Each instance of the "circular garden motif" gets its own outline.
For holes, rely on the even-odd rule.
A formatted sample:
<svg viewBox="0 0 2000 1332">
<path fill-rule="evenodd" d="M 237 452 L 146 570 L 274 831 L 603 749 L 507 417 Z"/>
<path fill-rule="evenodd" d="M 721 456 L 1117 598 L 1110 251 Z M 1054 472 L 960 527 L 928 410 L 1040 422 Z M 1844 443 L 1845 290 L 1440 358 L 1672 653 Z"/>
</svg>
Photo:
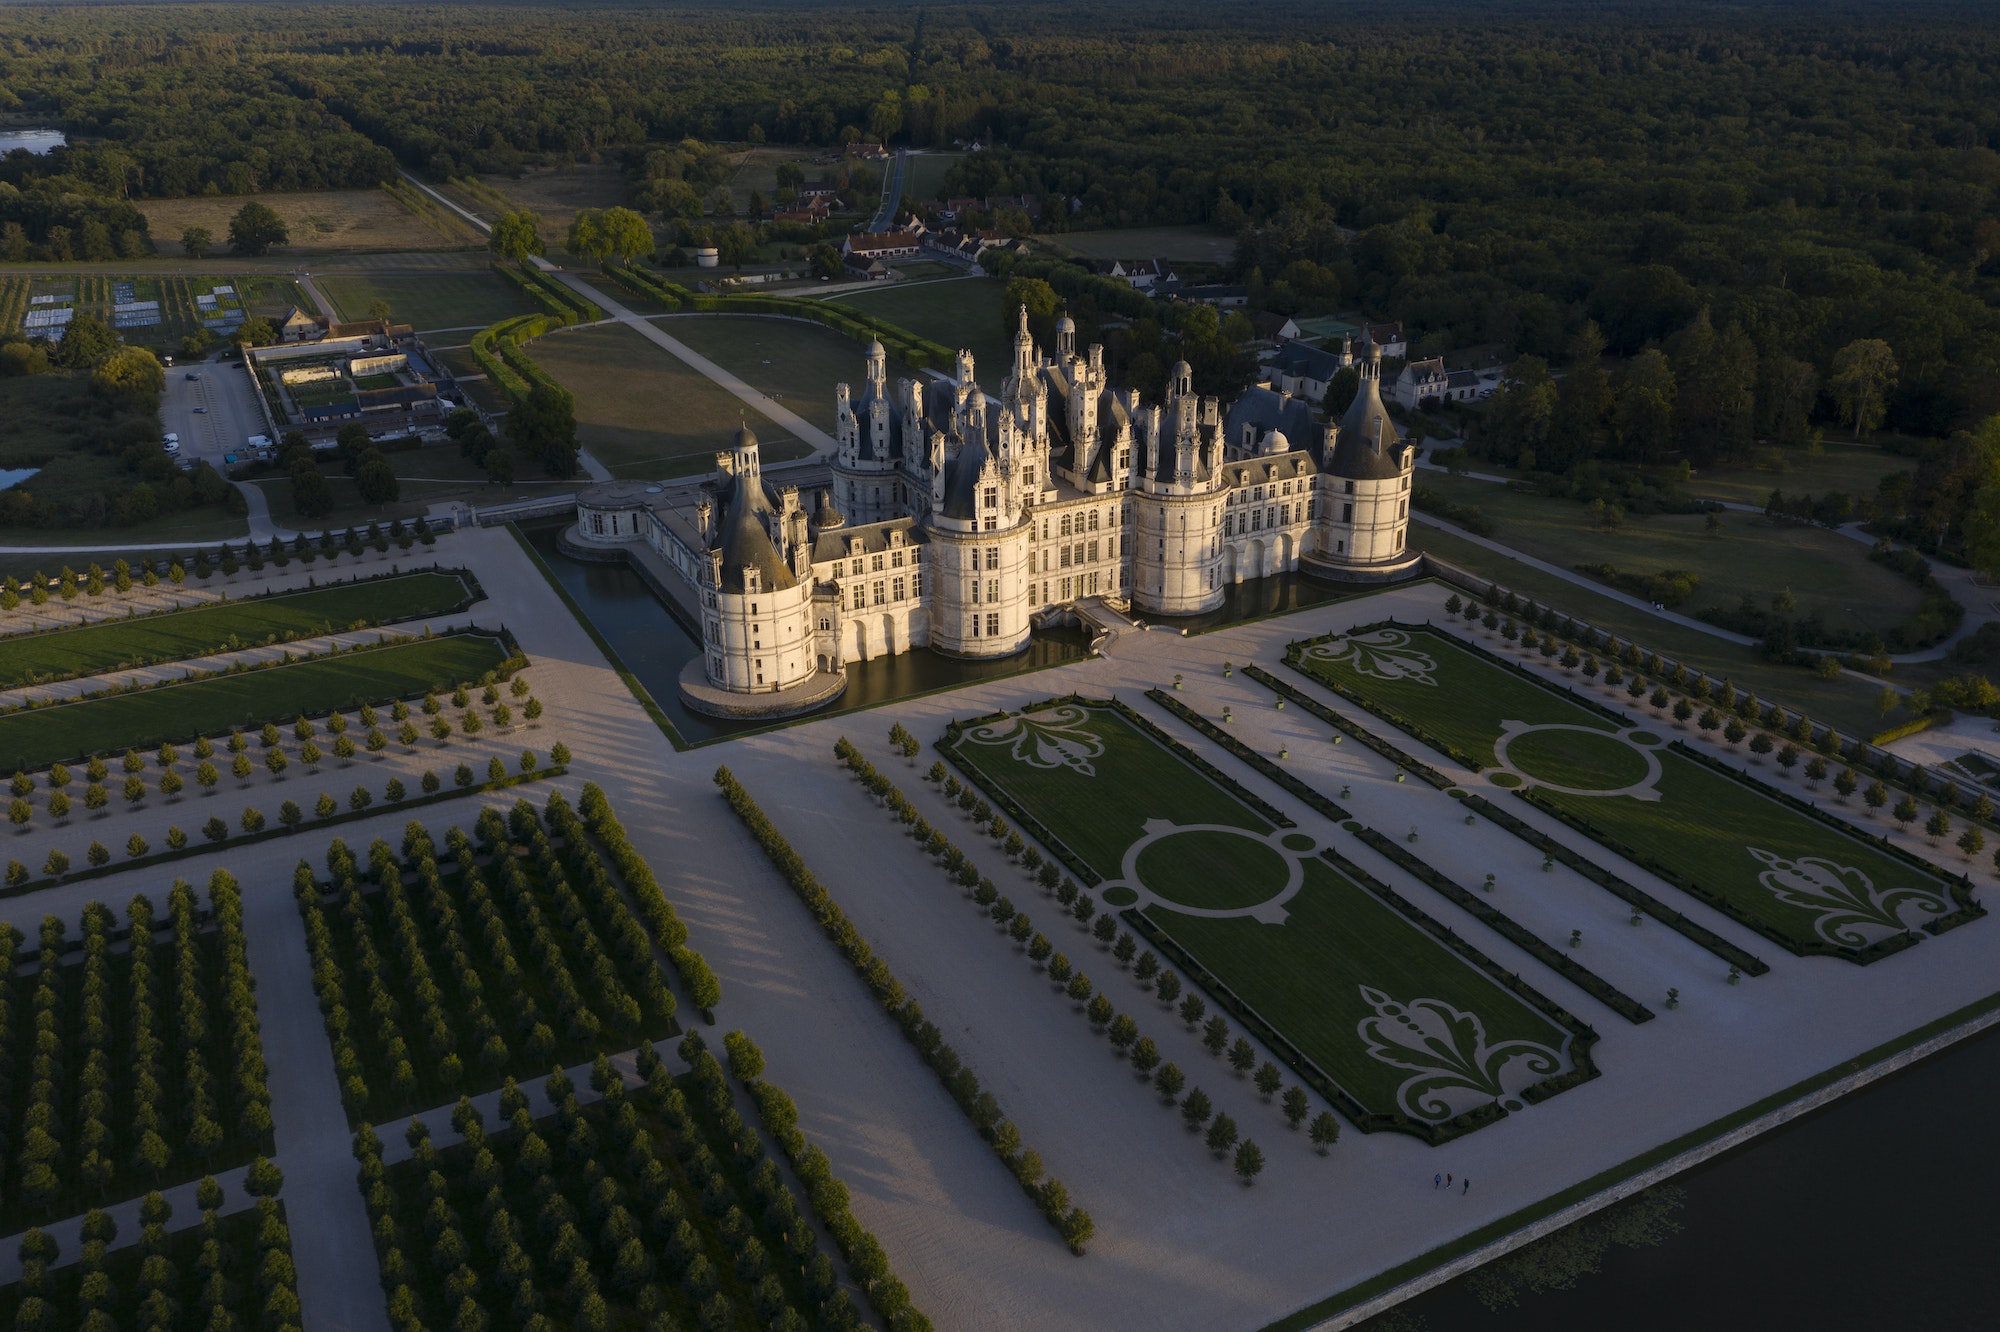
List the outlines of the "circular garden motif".
<svg viewBox="0 0 2000 1332">
<path fill-rule="evenodd" d="M 1276 830 L 1266 833 L 1229 825 L 1179 826 L 1167 820 L 1155 819 L 1146 822 L 1143 835 L 1125 850 L 1122 878 L 1099 885 L 1099 895 L 1106 904 L 1116 907 L 1155 905 L 1188 915 L 1219 918 L 1248 917 L 1268 923 L 1282 923 L 1287 915 L 1283 904 L 1299 891 L 1304 881 L 1304 859 L 1317 848 L 1317 840 L 1308 834 Z"/>
<path fill-rule="evenodd" d="M 1533 782 L 1574 789 L 1606 790 L 1626 788 L 1646 778 L 1648 768 L 1643 754 L 1620 738 L 1603 732 L 1538 730 L 1522 733 L 1508 746 L 1508 764 Z"/>
<path fill-rule="evenodd" d="M 1614 732 L 1588 726 L 1565 724 L 1532 724 L 1505 720 L 1502 735 L 1494 744 L 1497 770 L 1488 777 L 1496 786 L 1515 787 L 1525 783 L 1568 794 L 1607 796 L 1628 795 L 1647 802 L 1661 799 L 1655 786 L 1663 772 L 1657 753 L 1638 739 L 1646 733 L 1629 730 Z"/>
</svg>

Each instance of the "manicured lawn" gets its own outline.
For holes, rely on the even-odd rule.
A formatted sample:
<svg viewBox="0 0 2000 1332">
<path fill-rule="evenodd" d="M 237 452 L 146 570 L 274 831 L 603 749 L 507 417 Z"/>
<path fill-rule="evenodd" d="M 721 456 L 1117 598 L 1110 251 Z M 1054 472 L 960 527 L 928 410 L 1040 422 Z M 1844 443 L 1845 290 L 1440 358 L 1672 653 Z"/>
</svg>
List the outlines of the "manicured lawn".
<svg viewBox="0 0 2000 1332">
<path fill-rule="evenodd" d="M 1657 802 L 1626 795 L 1574 795 L 1537 787 L 1532 799 L 1582 820 L 1589 835 L 1722 908 L 1793 951 L 1853 950 L 1950 912 L 1953 897 L 1942 879 L 1810 816 L 1749 785 L 1718 774 L 1678 751 L 1660 745 Z M 1553 690 L 1458 646 L 1437 630 L 1398 628 L 1402 643 L 1383 643 L 1372 631 L 1333 640 L 1316 656 L 1309 646 L 1297 660 L 1299 670 L 1343 688 L 1484 764 L 1491 763 L 1504 721 L 1608 728 L 1612 723 Z M 1641 751 L 1610 739 L 1559 732 L 1532 732 L 1509 742 L 1508 761 L 1532 778 L 1571 787 L 1616 789 L 1644 779 Z M 1380 645 L 1373 655 L 1364 650 L 1372 638 Z"/>
<path fill-rule="evenodd" d="M 858 395 L 866 379 L 865 347 L 850 338 L 826 328 L 790 320 L 730 315 L 696 315 L 659 320 L 663 331 L 780 402 L 785 407 L 830 433 L 835 425 L 835 387 L 844 381 Z M 887 369 L 890 385 L 903 378 L 922 379 L 918 372 L 892 360 Z"/>
<path fill-rule="evenodd" d="M 1282 924 L 1248 916 L 1196 917 L 1174 909 L 1167 901 L 1207 909 L 1243 908 L 1274 896 L 1289 874 L 1275 851 L 1228 833 L 1160 838 L 1158 857 L 1140 854 L 1140 880 L 1159 897 L 1142 914 L 1369 1111 L 1435 1122 L 1496 1098 L 1558 1071 L 1565 1061 L 1556 1053 L 1530 1077 L 1525 1060 L 1501 1071 L 1508 1059 L 1471 1057 L 1493 1084 L 1411 1077 L 1424 1059 L 1403 1051 L 1372 1055 L 1363 1025 L 1384 1020 L 1399 1031 L 1394 1013 L 1422 1000 L 1476 1017 L 1456 1027 L 1460 1037 L 1482 1023 L 1487 1051 L 1516 1040 L 1546 1052 L 1563 1052 L 1569 1033 L 1316 857 L 1305 855 L 1303 887 L 1284 903 Z M 988 790 L 1012 797 L 1105 880 L 1121 878 L 1126 847 L 1145 834 L 1147 821 L 1238 827 L 1261 837 L 1272 830 L 1254 811 L 1108 709 L 1064 705 L 990 728 L 969 727 L 947 753 Z"/>
<path fill-rule="evenodd" d="M 1738 686 L 1851 734 L 1869 734 L 1882 724 L 1874 703 L 1879 686 L 1847 676 L 1825 681 L 1808 668 L 1771 664 L 1750 647 L 1734 644 L 1706 632 L 1676 624 L 1452 534 L 1415 521 L 1410 527 L 1410 547 L 1433 555 L 1471 573 L 1498 581 L 1502 586 L 1557 609 L 1595 627 L 1708 672 L 1713 678 L 1729 678 Z M 1440 609 L 1448 592 L 1441 589 L 1438 595 Z"/>
<path fill-rule="evenodd" d="M 101 622 L 44 634 L 0 638 L 0 688 L 13 688 L 37 678 L 46 680 L 108 672 L 134 664 L 198 656 L 232 647 L 278 641 L 365 624 L 387 624 L 445 613 L 465 600 L 470 591 L 466 578 L 457 572 L 427 571 L 386 579 L 213 604 L 157 616 Z"/>
<path fill-rule="evenodd" d="M 879 284 L 833 298 L 833 302 L 883 317 L 921 336 L 932 338 L 948 347 L 973 350 L 977 374 L 993 393 L 1010 369 L 1012 330 L 1004 321 L 1004 284 L 995 278 L 973 277 Z"/>
<path fill-rule="evenodd" d="M 1799 617 L 1820 616 L 1830 632 L 1887 631 L 1909 619 L 1919 603 L 1918 588 L 1868 558 L 1868 546 L 1832 532 L 1795 523 L 1773 523 L 1757 515 L 1727 511 L 1720 535 L 1708 534 L 1703 515 L 1632 516 L 1614 532 L 1593 529 L 1587 505 L 1521 492 L 1488 482 L 1427 472 L 1424 484 L 1452 501 L 1479 507 L 1494 524 L 1493 539 L 1566 569 L 1609 563 L 1622 572 L 1654 574 L 1667 569 L 1690 571 L 1700 577 L 1699 589 L 1676 609 L 1693 615 L 1705 608 L 1734 609 L 1746 593 L 1763 605 L 1781 588 L 1793 591 Z"/>
<path fill-rule="evenodd" d="M 339 308 L 341 319 L 364 320 L 371 304 L 378 299 L 388 302 L 393 320 L 412 324 L 418 331 L 449 328 L 482 327 L 512 316 L 536 312 L 539 308 L 519 289 L 491 271 L 463 272 L 443 271 L 418 273 L 356 272 L 322 274 L 314 282 Z"/>
<path fill-rule="evenodd" d="M 1287 883 L 1289 864 L 1285 857 L 1246 838 L 1212 831 L 1192 831 L 1154 841 L 1141 851 L 1137 860 L 1138 877 L 1154 891 L 1180 905 L 1201 909 L 1231 909 L 1255 905 L 1276 895 Z"/>
<path fill-rule="evenodd" d="M 1631 746 L 1610 736 L 1578 731 L 1542 731 L 1525 734 L 1508 747 L 1508 764 L 1531 778 L 1578 789 L 1616 790 L 1644 780 L 1648 769 L 1641 754 Z"/>
<path fill-rule="evenodd" d="M 135 747 L 144 750 L 202 735 L 219 736 L 236 729 L 415 696 L 477 680 L 507 659 L 509 650 L 496 637 L 456 634 L 333 657 L 14 713 L 0 717 L 0 770 L 37 772 L 56 762 Z"/>
<path fill-rule="evenodd" d="M 1828 442 L 1817 456 L 1790 450 L 1783 454 L 1785 470 L 1719 467 L 1705 470 L 1683 485 L 1689 493 L 1706 498 L 1763 506 L 1774 488 L 1788 495 L 1840 492 L 1860 501 L 1875 494 L 1881 478 L 1896 472 L 1914 470 L 1917 460 L 1895 454 L 1877 445 Z"/>
<path fill-rule="evenodd" d="M 747 420 L 760 439 L 764 463 L 805 456 L 807 449 L 775 425 L 746 408 L 742 402 L 630 328 L 607 325 L 544 337 L 529 346 L 535 360 L 575 395 L 579 435 L 585 447 L 620 478 L 659 479 L 711 471 L 716 451 L 728 448 L 735 431 Z"/>
</svg>

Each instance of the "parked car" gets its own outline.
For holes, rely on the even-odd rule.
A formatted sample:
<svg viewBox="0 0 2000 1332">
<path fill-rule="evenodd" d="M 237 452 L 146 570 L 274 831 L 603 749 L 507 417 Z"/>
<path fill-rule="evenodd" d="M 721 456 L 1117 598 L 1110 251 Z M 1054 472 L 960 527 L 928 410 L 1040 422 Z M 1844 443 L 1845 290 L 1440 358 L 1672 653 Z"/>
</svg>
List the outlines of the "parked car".
<svg viewBox="0 0 2000 1332">
<path fill-rule="evenodd" d="M 201 378 L 200 372 L 188 371 L 185 375 L 185 379 L 189 381 L 199 381 Z"/>
<path fill-rule="evenodd" d="M 192 409 L 195 414 L 207 414 L 208 410 L 207 406 L 197 406 Z"/>
</svg>

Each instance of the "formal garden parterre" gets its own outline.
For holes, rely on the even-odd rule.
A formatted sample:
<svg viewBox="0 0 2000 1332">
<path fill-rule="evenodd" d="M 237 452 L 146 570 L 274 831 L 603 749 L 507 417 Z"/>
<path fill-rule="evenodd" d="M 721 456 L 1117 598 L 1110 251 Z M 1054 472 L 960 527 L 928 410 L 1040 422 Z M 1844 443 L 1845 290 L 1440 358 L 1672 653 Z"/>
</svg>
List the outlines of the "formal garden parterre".
<svg viewBox="0 0 2000 1332">
<path fill-rule="evenodd" d="M 1593 838 L 1799 955 L 1826 954 L 1864 963 L 1915 943 L 1918 929 L 1947 929 L 1978 914 L 1966 884 L 1909 855 L 1865 839 L 1828 815 L 1693 753 L 1595 703 L 1567 694 L 1430 626 L 1380 624 L 1292 644 L 1286 663 Z"/>
<path fill-rule="evenodd" d="M 1558 1088 L 1592 1072 L 1587 1051 L 1595 1033 L 1522 984 L 1501 984 L 1502 972 L 1462 941 L 1446 941 L 1313 853 L 1318 839 L 1281 828 L 1127 719 L 1129 710 L 1090 700 L 1068 699 L 950 726 L 939 749 L 1093 882 L 1108 901 L 1128 900 L 1123 916 L 1157 946 L 1179 954 L 1189 971 L 1365 1130 L 1395 1129 L 1438 1142 L 1519 1107 L 1530 1086 Z M 1242 900 L 1239 867 L 1258 862 L 1267 864 L 1277 891 L 1259 903 Z"/>
</svg>

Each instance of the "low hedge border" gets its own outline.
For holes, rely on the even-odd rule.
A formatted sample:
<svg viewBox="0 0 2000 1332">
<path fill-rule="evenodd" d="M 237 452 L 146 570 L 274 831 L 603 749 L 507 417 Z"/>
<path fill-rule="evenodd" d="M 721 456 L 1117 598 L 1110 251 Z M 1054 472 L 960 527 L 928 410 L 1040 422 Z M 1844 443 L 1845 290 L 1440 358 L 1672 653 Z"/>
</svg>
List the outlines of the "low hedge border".
<svg viewBox="0 0 2000 1332">
<path fill-rule="evenodd" d="M 975 885 L 998 893 L 990 878 L 983 876 L 968 854 L 918 811 L 913 802 L 844 736 L 837 740 L 834 753 L 871 794 L 886 799 L 888 809 L 919 843 L 927 843 L 934 831 L 942 837 L 944 850 L 930 854 L 957 886 L 968 890 Z M 1123 1060 L 1144 1036 L 1130 1014 L 1115 1012 L 1101 1023 L 1089 1017 L 1094 1033 L 1105 1036 L 1120 1015 L 1133 1021 L 1130 1038 L 1122 1048 L 1115 1045 L 1116 1057 Z M 974 899 L 980 911 L 996 924 L 1030 920 L 1027 913 L 1013 909 L 1005 922 Z M 1027 946 L 1025 937 L 1012 938 L 1017 951 Z M 1098 939 L 1100 952 L 1112 946 L 1108 940 Z M 1108 1005 L 1111 1001 L 1101 988 L 1093 988 L 1093 997 L 1102 993 Z M 1003 896 L 994 900 L 1005 901 L 1011 910 L 1012 902 Z M 951 867 L 955 861 L 961 868 L 955 875 Z M 1176 1104 L 1178 1097 L 1167 1101 L 1168 1106 Z M 1041 963 L 1030 962 L 1039 971 Z M 1071 1004 L 1081 1012 L 1082 1004 Z"/>
<path fill-rule="evenodd" d="M 1277 828 L 1295 828 L 1297 823 L 1283 811 L 1263 799 L 1199 755 L 1151 720 L 1117 698 L 1095 702 L 1073 694 L 1068 701 L 1090 706 L 1108 707 L 1254 811 Z"/>
<path fill-rule="evenodd" d="M 1329 674 L 1320 674 L 1303 665 L 1300 659 L 1305 649 L 1347 635 L 1331 634 L 1288 644 L 1284 660 L 1286 665 L 1366 711 L 1408 734 L 1475 773 L 1488 767 L 1416 722 L 1366 696 Z M 1373 625 L 1359 626 L 1348 633 L 1361 633 L 1393 622 L 1378 622 Z M 1435 785 L 1448 786 L 1450 782 L 1425 777 Z M 1337 725 L 1341 724 L 1332 713 L 1323 719 Z M 1351 722 L 1341 728 L 1346 731 L 1353 726 Z"/>
<path fill-rule="evenodd" d="M 233 835 L 219 842 L 206 841 L 139 857 L 40 878 L 18 886 L 0 887 L 0 900 L 104 876 L 169 863 L 188 857 L 241 847 L 306 831 L 316 831 L 349 822 L 393 812 L 415 809 L 470 795 L 484 794 L 566 774 L 567 767 L 559 764 L 526 773 L 513 774 L 498 781 L 424 794 L 357 810 L 348 810 L 293 827 L 268 826 L 255 833 Z"/>
<path fill-rule="evenodd" d="M 1408 1133 L 1434 1145 L 1446 1139 L 1434 1137 L 1431 1126 L 1405 1116 L 1370 1111 L 1344 1089 L 1336 1081 L 1178 943 L 1134 907 L 1121 909 L 1119 915 L 1135 932 L 1244 1027 L 1280 1059 L 1305 1084 L 1317 1092 L 1363 1133 L 1390 1131 Z"/>
<path fill-rule="evenodd" d="M 1311 786 L 1163 690 L 1154 687 L 1146 696 L 1228 750 L 1231 754 L 1329 819 L 1339 823 L 1349 817 L 1348 811 Z"/>
<path fill-rule="evenodd" d="M 1413 773 L 1436 789 L 1447 790 L 1456 785 L 1450 778 L 1293 686 L 1255 665 L 1245 667 L 1245 675 L 1288 700 L 1295 702 L 1316 717 L 1333 726 L 1387 760 Z M 1328 683 L 1295 663 L 1288 649 L 1287 664 L 1319 683 Z M 1335 689 L 1345 697 L 1360 704 L 1344 691 Z"/>
<path fill-rule="evenodd" d="M 927 1332 L 934 1324 L 910 1301 L 907 1286 L 894 1276 L 879 1240 L 851 1214 L 848 1189 L 834 1172 L 829 1157 L 797 1128 L 797 1106 L 782 1089 L 760 1077 L 742 1082 L 765 1128 L 783 1149 L 807 1195 L 808 1201 L 868 1294 L 872 1305 L 887 1318 L 891 1332 Z"/>
<path fill-rule="evenodd" d="M 1538 1103 L 1599 1075 L 1590 1051 L 1599 1037 L 1592 1027 L 1541 994 L 1516 974 L 1504 970 L 1483 952 L 1332 848 L 1325 848 L 1321 854 L 1327 860 L 1402 915 L 1416 923 L 1517 997 L 1571 1032 L 1572 1069 L 1523 1088 L 1519 1094 L 1524 1101 Z M 1458 1132 L 1469 1131 L 1490 1119 L 1504 1116 L 1506 1110 L 1498 1102 L 1469 1111 L 1446 1124 L 1456 1124 L 1490 1109 L 1491 1113 Z"/>
<path fill-rule="evenodd" d="M 1696 922 L 1621 877 L 1587 859 L 1564 844 L 1533 829 L 1529 824 L 1475 793 L 1465 792 L 1460 798 L 1467 807 L 1601 887 L 1745 973 L 1754 977 L 1768 973 L 1769 964 Z"/>
<path fill-rule="evenodd" d="M 964 731 L 970 727 L 998 722 L 1011 714 L 1002 710 L 975 718 L 951 721 L 935 746 L 973 784 L 986 791 L 995 804 L 1012 817 L 1016 825 L 1039 842 L 1085 887 L 1096 887 L 1103 879 L 1057 836 L 1028 811 L 995 779 L 963 758 L 959 751 Z M 1023 712 L 1037 711 L 1071 700 L 1051 699 L 1023 708 Z"/>
<path fill-rule="evenodd" d="M 1543 963 L 1630 1022 L 1640 1025 L 1656 1016 L 1645 1005 L 1622 992 L 1573 959 L 1568 953 L 1546 942 L 1385 835 L 1370 827 L 1362 827 L 1356 835 L 1366 844 Z"/>
<path fill-rule="evenodd" d="M 1027 1148 L 1016 1154 L 1009 1144 L 1019 1145 L 1019 1132 L 1004 1118 L 996 1100 L 923 1012 L 823 885 L 725 765 L 717 769 L 713 779 L 733 811 L 790 888 L 794 891 L 979 1132 L 1065 1243 L 1080 1255 L 1094 1228 L 1088 1213 L 1069 1204 L 1067 1189 L 1054 1176 L 1040 1177 L 1040 1157 Z"/>
<path fill-rule="evenodd" d="M 1893 935 L 1863 949 L 1853 949 L 1814 940 L 1798 940 L 1767 922 L 1755 918 L 1730 899 L 1712 891 L 1661 862 L 1612 837 L 1581 816 L 1550 801 L 1533 787 L 1517 790 L 1513 794 L 1593 840 L 1606 849 L 1635 864 L 1767 938 L 1797 956 L 1832 956 L 1864 965 L 1918 943 L 1915 933 Z"/>
<path fill-rule="evenodd" d="M 1958 910 L 1925 923 L 1921 928 L 1935 936 L 1986 914 L 1974 895 L 1969 875 L 1956 875 L 1895 844 L 1884 835 L 1875 840 L 1874 848 L 1945 884 L 1958 906 Z M 1668 746 L 1688 759 L 1756 790 L 1761 794 L 1850 838 L 1859 838 L 1858 830 L 1845 821 L 1820 809 L 1817 805 L 1774 787 L 1696 750 L 1676 739 Z"/>
<path fill-rule="evenodd" d="M 1460 791 L 1459 797 L 1465 804 L 1500 827 L 1701 946 L 1750 976 L 1763 975 L 1770 969 L 1762 960 L 1722 938 L 1624 879 L 1599 866 L 1474 793 Z M 1458 788 L 1439 772 L 1320 704 L 1294 687 L 1253 666 L 1245 669 L 1250 676 L 1340 726 L 1382 756 L 1410 769 L 1438 789 L 1454 790 Z"/>
<path fill-rule="evenodd" d="M 686 946 L 688 930 L 659 886 L 647 862 L 631 844 L 622 825 L 601 788 L 587 781 L 579 794 L 578 813 L 584 827 L 602 847 L 661 948 L 666 952 L 695 1005 L 707 1014 L 713 1010 L 722 996 L 719 982 L 701 954 Z"/>
</svg>

